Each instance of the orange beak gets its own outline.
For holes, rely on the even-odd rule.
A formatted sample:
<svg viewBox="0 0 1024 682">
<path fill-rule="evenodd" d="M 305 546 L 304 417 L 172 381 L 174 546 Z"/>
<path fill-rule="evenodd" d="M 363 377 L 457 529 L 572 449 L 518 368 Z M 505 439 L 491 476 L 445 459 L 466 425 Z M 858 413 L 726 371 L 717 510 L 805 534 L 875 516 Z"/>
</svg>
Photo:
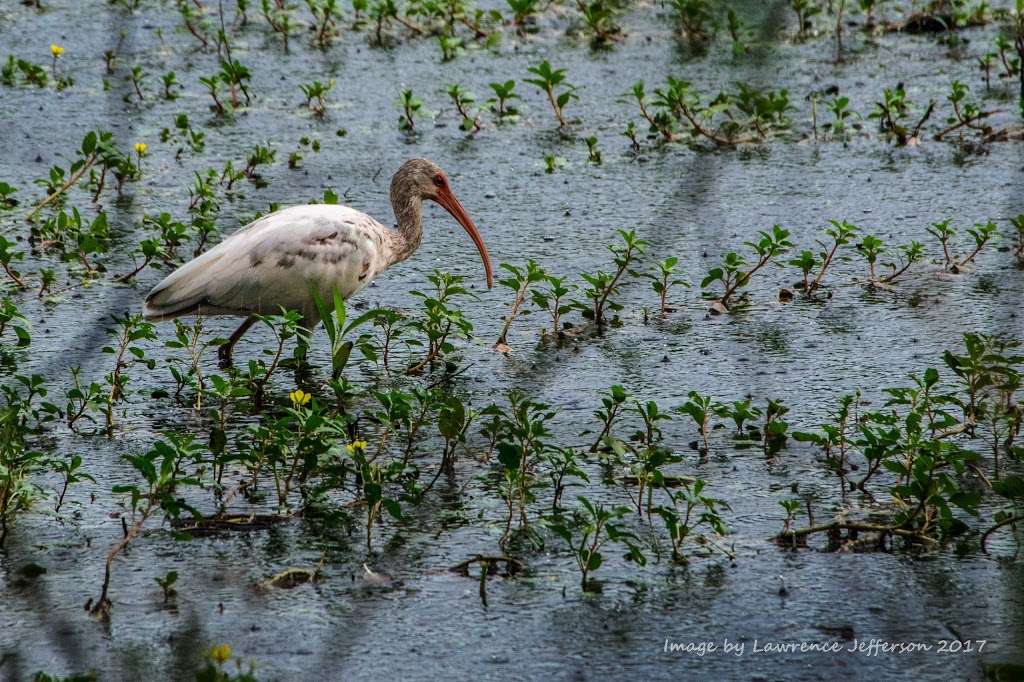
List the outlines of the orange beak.
<svg viewBox="0 0 1024 682">
<path fill-rule="evenodd" d="M 489 289 L 493 287 L 493 273 L 487 249 L 474 223 L 461 204 L 448 187 L 438 188 L 435 201 L 451 214 L 467 232 L 476 246 L 482 259 L 486 273 L 487 285 Z"/>
</svg>

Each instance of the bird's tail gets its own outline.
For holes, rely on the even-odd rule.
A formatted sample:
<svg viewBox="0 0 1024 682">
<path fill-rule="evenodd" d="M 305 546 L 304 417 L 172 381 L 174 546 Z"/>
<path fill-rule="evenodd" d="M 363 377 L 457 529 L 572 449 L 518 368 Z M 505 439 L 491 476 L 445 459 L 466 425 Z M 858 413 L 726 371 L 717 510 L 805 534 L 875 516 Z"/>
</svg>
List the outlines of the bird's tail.
<svg viewBox="0 0 1024 682">
<path fill-rule="evenodd" d="M 193 313 L 199 308 L 216 308 L 209 299 L 209 275 L 213 266 L 222 256 L 218 253 L 207 252 L 187 263 L 170 274 L 154 287 L 146 297 L 143 307 L 143 315 L 145 319 L 155 321 L 166 320 Z"/>
</svg>

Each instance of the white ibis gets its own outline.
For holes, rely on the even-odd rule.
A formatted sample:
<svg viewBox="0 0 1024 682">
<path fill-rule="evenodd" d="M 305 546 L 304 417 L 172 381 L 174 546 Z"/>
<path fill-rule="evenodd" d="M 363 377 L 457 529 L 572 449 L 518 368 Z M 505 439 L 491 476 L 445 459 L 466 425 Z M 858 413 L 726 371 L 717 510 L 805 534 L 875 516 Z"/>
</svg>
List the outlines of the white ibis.
<svg viewBox="0 0 1024 682">
<path fill-rule="evenodd" d="M 447 176 L 436 164 L 421 158 L 406 161 L 391 179 L 390 198 L 397 221 L 397 229 L 389 229 L 370 216 L 343 205 L 314 204 L 295 206 L 271 213 L 243 227 L 216 246 L 170 273 L 146 297 L 143 312 L 147 320 L 165 320 L 192 314 L 241 316 L 247 318 L 219 350 L 221 366 L 231 366 L 233 346 L 256 321 L 256 315 L 278 314 L 282 308 L 297 310 L 302 316 L 302 326 L 311 331 L 320 321 L 311 292 L 317 290 L 324 301 L 330 301 L 335 289 L 346 300 L 364 288 L 385 269 L 412 256 L 422 240 L 422 201 L 429 198 L 444 207 L 471 236 L 483 260 L 488 288 L 493 286 L 493 274 L 487 250 L 475 225 L 450 188 Z"/>
</svg>

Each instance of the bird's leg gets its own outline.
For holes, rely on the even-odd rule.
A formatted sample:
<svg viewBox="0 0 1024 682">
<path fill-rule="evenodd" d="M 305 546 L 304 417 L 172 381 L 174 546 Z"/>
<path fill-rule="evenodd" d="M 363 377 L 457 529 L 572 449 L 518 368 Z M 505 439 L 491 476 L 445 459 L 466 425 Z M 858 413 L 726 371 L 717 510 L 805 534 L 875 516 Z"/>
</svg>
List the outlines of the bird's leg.
<svg viewBox="0 0 1024 682">
<path fill-rule="evenodd" d="M 250 314 L 242 323 L 231 335 L 226 343 L 220 346 L 218 350 L 219 366 L 222 369 L 227 369 L 233 367 L 233 361 L 232 356 L 234 347 L 240 339 L 258 320 L 257 316 Z"/>
</svg>

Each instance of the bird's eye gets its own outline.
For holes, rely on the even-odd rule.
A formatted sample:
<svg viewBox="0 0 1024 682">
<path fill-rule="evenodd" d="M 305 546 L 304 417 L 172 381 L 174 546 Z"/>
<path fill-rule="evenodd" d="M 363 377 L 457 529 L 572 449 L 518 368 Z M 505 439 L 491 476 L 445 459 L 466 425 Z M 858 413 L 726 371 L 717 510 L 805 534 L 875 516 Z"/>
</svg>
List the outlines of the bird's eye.
<svg viewBox="0 0 1024 682">
<path fill-rule="evenodd" d="M 439 174 L 433 177 L 433 183 L 439 188 L 445 186 L 445 179 L 443 175 Z"/>
</svg>

